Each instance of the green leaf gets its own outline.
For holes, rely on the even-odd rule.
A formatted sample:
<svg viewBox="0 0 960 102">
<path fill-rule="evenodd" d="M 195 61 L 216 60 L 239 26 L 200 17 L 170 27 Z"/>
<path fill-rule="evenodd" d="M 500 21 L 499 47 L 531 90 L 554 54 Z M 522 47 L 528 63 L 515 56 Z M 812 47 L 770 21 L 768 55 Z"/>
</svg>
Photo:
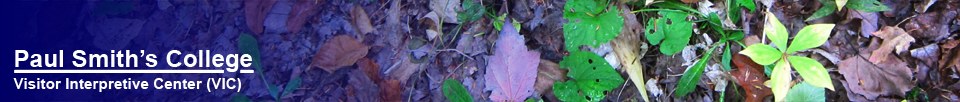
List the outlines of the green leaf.
<svg viewBox="0 0 960 102">
<path fill-rule="evenodd" d="M 741 8 L 745 7 L 751 11 L 749 12 L 754 12 L 756 7 L 756 6 L 753 0 L 730 0 L 728 4 L 728 12 L 727 16 L 734 22 L 738 22 L 740 20 L 741 12 L 740 13 Z"/>
<path fill-rule="evenodd" d="M 506 13 L 505 13 L 500 16 L 495 18 L 493 24 L 495 28 L 499 31 L 502 30 L 502 26 L 505 24 L 501 21 L 505 21 Z"/>
<path fill-rule="evenodd" d="M 727 40 L 736 41 L 738 41 L 744 38 L 744 33 L 741 31 L 733 31 L 729 37 L 727 37 Z"/>
<path fill-rule="evenodd" d="M 849 8 L 859 10 L 870 13 L 871 12 L 886 11 L 890 11 L 891 9 L 880 2 L 875 0 L 849 0 L 846 6 Z"/>
<path fill-rule="evenodd" d="M 443 92 L 445 97 L 452 102 L 473 102 L 473 98 L 466 89 L 461 83 L 453 79 L 449 79 L 444 82 L 443 87 Z"/>
<path fill-rule="evenodd" d="M 484 12 L 487 12 L 484 10 L 486 10 L 483 5 L 476 4 L 471 0 L 465 0 L 461 5 L 464 10 L 464 12 L 458 12 L 458 21 L 465 22 L 471 22 L 483 17 Z"/>
<path fill-rule="evenodd" d="M 239 44 L 238 48 L 242 54 L 248 54 L 253 58 L 252 62 L 253 62 L 252 66 L 255 68 L 258 73 L 262 72 L 261 66 L 260 55 L 258 47 L 257 40 L 252 36 L 248 34 L 241 34 L 239 38 Z"/>
<path fill-rule="evenodd" d="M 731 69 L 730 62 L 731 64 L 732 54 L 730 54 L 731 50 L 730 52 L 730 47 L 728 44 L 728 46 L 724 48 L 724 53 L 723 51 L 721 63 L 724 67 L 723 66 L 723 71 L 730 71 Z"/>
<path fill-rule="evenodd" d="M 794 85 L 792 89 L 787 94 L 784 100 L 790 101 L 803 102 L 819 102 L 826 101 L 825 96 L 825 91 L 824 89 L 820 87 L 816 87 L 806 82 L 801 82 L 801 83 Z"/>
<path fill-rule="evenodd" d="M 787 58 L 791 64 L 803 78 L 805 82 L 809 82 L 811 84 L 815 86 L 822 87 L 832 90 L 834 90 L 832 82 L 828 73 L 821 63 L 820 63 L 815 60 L 806 57 L 796 56 L 790 56 Z"/>
<path fill-rule="evenodd" d="M 749 9 L 750 9 L 751 13 L 752 12 L 755 10 L 756 6 L 754 1 L 752 0 L 739 0 L 738 4 L 739 3 L 742 7 L 743 6 Z"/>
<path fill-rule="evenodd" d="M 791 73 L 790 63 L 787 62 L 783 60 L 780 60 L 773 69 L 772 76 L 771 74 L 771 79 L 765 83 L 765 85 L 771 88 L 774 95 L 775 101 L 776 102 L 782 102 L 784 97 L 787 93 L 791 85 L 790 81 L 792 80 L 790 71 Z"/>
<path fill-rule="evenodd" d="M 658 12 L 665 17 L 659 19 L 655 19 L 648 21 L 647 32 L 647 38 L 652 45 L 656 45 L 661 44 L 660 51 L 667 55 L 672 55 L 682 51 L 684 47 L 688 44 L 693 32 L 692 33 L 693 26 L 691 21 L 687 21 L 686 18 L 688 14 L 681 12 Z M 670 23 L 668 25 L 668 19 Z"/>
<path fill-rule="evenodd" d="M 728 6 L 727 11 L 727 17 L 731 19 L 733 23 L 734 22 L 738 22 L 740 19 L 741 13 L 740 11 L 742 7 L 741 7 L 739 2 L 743 2 L 740 0 L 730 0 L 727 6 Z M 752 9 L 751 10 L 752 12 Z"/>
<path fill-rule="evenodd" d="M 279 96 L 284 96 L 298 89 L 302 82 L 302 79 L 298 77 L 297 78 L 291 79 L 286 85 L 283 92 L 284 93 Z"/>
<path fill-rule="evenodd" d="M 681 98 L 685 96 L 690 92 L 694 90 L 698 83 L 705 66 L 706 66 L 706 62 L 709 62 L 708 59 L 711 54 L 708 53 L 703 56 L 695 65 L 685 71 L 678 84 L 675 94 L 676 98 Z"/>
<path fill-rule="evenodd" d="M 781 58 L 783 54 L 772 47 L 762 44 L 754 44 L 747 47 L 747 48 L 740 52 L 740 53 L 749 57 L 755 62 L 758 64 L 763 65 L 768 65 L 772 64 Z"/>
<path fill-rule="evenodd" d="M 234 97 L 233 95 L 229 101 L 230 102 L 254 102 L 245 95 L 241 94 L 235 94 Z"/>
<path fill-rule="evenodd" d="M 825 6 L 823 6 L 818 10 L 814 12 L 815 13 L 804 21 L 810 21 L 824 17 L 834 13 L 834 11 L 838 10 L 838 8 L 836 4 L 835 6 L 835 2 L 831 2 L 823 0 L 818 0 Z"/>
<path fill-rule="evenodd" d="M 513 28 L 514 26 L 518 33 L 521 29 L 521 28 L 520 24 L 521 26 L 520 22 L 516 21 L 518 20 L 512 19 L 514 21 L 512 22 Z"/>
<path fill-rule="evenodd" d="M 556 82 L 553 87 L 554 93 L 559 99 L 559 100 L 569 102 L 585 102 L 587 101 L 585 97 L 580 95 L 581 94 L 577 92 L 580 90 L 577 85 L 576 81 L 569 81 L 565 82 Z"/>
<path fill-rule="evenodd" d="M 811 48 L 818 47 L 822 45 L 826 42 L 829 37 L 831 32 L 835 25 L 836 24 L 812 24 L 814 25 L 809 25 L 801 29 L 796 35 L 794 39 L 788 48 L 787 53 L 791 53 Z"/>
<path fill-rule="evenodd" d="M 571 70 L 566 75 L 574 80 L 567 82 L 570 83 L 576 80 L 575 84 L 580 91 L 579 92 L 587 97 L 594 102 L 601 100 L 605 97 L 605 92 L 613 89 L 624 83 L 624 79 L 622 79 L 618 72 L 612 68 L 605 59 L 591 52 L 581 51 L 575 51 L 570 53 L 570 56 L 565 56 L 559 64 L 560 68 L 568 68 Z"/>
<path fill-rule="evenodd" d="M 784 26 L 780 22 L 773 14 L 769 12 L 765 12 L 767 17 L 766 16 L 767 23 L 764 24 L 763 31 L 766 36 L 772 41 L 781 52 L 785 52 L 787 47 L 787 42 L 789 34 Z"/>
<path fill-rule="evenodd" d="M 565 14 L 564 18 L 569 19 L 571 23 L 564 24 L 563 26 L 566 49 L 569 51 L 579 51 L 579 46 L 584 45 L 590 45 L 594 47 L 598 46 L 602 43 L 608 42 L 619 35 L 623 25 L 623 18 L 617 14 L 621 13 L 616 10 L 612 10 L 608 12 L 602 14 L 596 15 L 586 15 L 590 12 L 580 12 L 578 9 L 578 12 L 570 12 L 573 13 L 579 13 L 577 14 L 569 14 L 570 15 L 580 15 L 578 16 L 568 16 Z M 568 12 L 571 10 L 564 10 L 564 12 Z M 567 3 L 568 6 L 573 4 Z M 573 1 L 579 1 L 577 0 L 570 0 Z M 571 7 L 564 7 L 569 8 Z"/>
<path fill-rule="evenodd" d="M 676 1 L 670 0 L 662 2 L 651 4 L 653 6 L 664 8 L 680 10 L 683 10 L 688 12 L 692 12 L 698 15 L 699 15 L 703 14 L 698 10 L 694 9 L 689 6 L 685 5 L 682 3 Z"/>
<path fill-rule="evenodd" d="M 272 84 L 268 84 L 268 86 L 267 86 L 269 91 L 271 95 L 274 99 L 279 100 L 280 95 L 279 97 L 280 92 L 277 86 Z"/>
</svg>

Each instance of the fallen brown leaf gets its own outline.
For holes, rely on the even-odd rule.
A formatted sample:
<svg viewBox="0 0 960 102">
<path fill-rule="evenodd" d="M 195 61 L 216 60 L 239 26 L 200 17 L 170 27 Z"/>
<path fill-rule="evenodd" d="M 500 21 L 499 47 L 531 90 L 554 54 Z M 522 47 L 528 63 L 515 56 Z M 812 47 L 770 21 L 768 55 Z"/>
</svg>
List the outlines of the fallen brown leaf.
<svg viewBox="0 0 960 102">
<path fill-rule="evenodd" d="M 318 7 L 321 3 L 325 2 L 325 0 L 299 0 L 297 1 L 293 1 L 295 2 L 289 14 L 288 19 L 286 23 L 287 30 L 288 30 L 294 33 L 298 33 L 302 28 L 306 22 L 307 18 L 311 16 L 316 15 Z"/>
<path fill-rule="evenodd" d="M 392 79 L 390 80 L 386 80 L 379 83 L 380 93 L 380 100 L 384 102 L 401 102 L 402 100 L 401 94 L 402 90 L 399 81 L 395 80 L 396 79 Z"/>
<path fill-rule="evenodd" d="M 350 77 L 348 81 L 349 85 L 353 87 L 348 87 L 352 93 L 348 94 L 347 95 L 357 99 L 358 102 L 378 102 L 380 98 L 369 98 L 371 97 L 375 97 L 379 96 L 381 90 L 376 88 L 371 88 L 374 87 L 378 87 L 374 81 L 369 78 L 368 77 L 367 79 L 368 75 L 365 75 L 365 72 L 360 70 L 354 70 L 349 74 L 351 78 Z"/>
<path fill-rule="evenodd" d="M 747 97 L 746 96 L 745 102 L 759 102 L 763 101 L 764 97 L 768 96 L 773 94 L 770 88 L 764 86 L 764 81 L 768 80 L 768 79 L 762 70 L 764 70 L 762 66 L 757 64 L 750 59 L 746 56 L 741 54 L 735 54 L 731 60 L 739 69 L 731 72 L 730 73 L 736 80 L 739 85 L 743 87 Z"/>
<path fill-rule="evenodd" d="M 313 60 L 310 67 L 306 68 L 309 70 L 314 66 L 322 68 L 328 72 L 332 72 L 345 66 L 349 66 L 354 64 L 358 60 L 366 55 L 370 47 L 361 43 L 356 39 L 352 37 L 345 35 L 338 35 L 323 45 L 319 51 L 313 56 Z"/>
<path fill-rule="evenodd" d="M 944 69 L 952 66 L 955 68 L 960 68 L 960 63 L 957 63 L 957 61 L 960 61 L 960 49 L 955 49 L 960 42 L 960 40 L 951 40 L 953 41 L 949 41 L 946 43 L 941 45 L 942 54 L 941 59 L 938 61 L 941 65 L 937 68 Z"/>
<path fill-rule="evenodd" d="M 875 63 L 873 64 L 878 64 L 882 62 L 886 59 L 889 52 L 896 50 L 894 54 L 898 54 L 904 51 L 906 51 L 909 46 L 909 44 L 915 41 L 913 37 L 908 34 L 902 29 L 897 27 L 893 27 L 887 26 L 881 30 L 873 33 L 872 34 L 879 37 L 879 38 L 884 39 L 881 45 L 878 49 L 873 51 L 870 57 L 869 61 Z"/>
<path fill-rule="evenodd" d="M 355 7 L 351 10 L 354 23 L 353 21 L 353 23 L 354 25 L 361 35 L 374 32 L 375 29 L 373 27 L 370 22 L 370 19 L 366 12 L 359 6 L 353 6 Z"/>
<path fill-rule="evenodd" d="M 903 61 L 895 57 L 889 57 L 884 61 L 878 64 L 874 64 L 865 60 L 858 55 L 858 56 L 851 57 L 842 61 L 838 64 L 840 74 L 844 75 L 846 83 L 846 87 L 853 93 L 861 95 L 870 100 L 874 100 L 881 95 L 891 95 L 904 96 L 906 92 L 913 88 L 915 84 L 911 79 L 913 77 L 912 72 Z M 851 98 L 856 96 L 847 96 Z M 887 55 L 891 53 L 883 53 Z"/>
<path fill-rule="evenodd" d="M 248 0 L 250 1 L 245 1 L 244 11 L 245 11 L 246 18 L 246 22 L 255 35 L 259 35 L 262 33 L 264 29 L 263 22 L 266 17 L 267 14 L 270 10 L 276 1 L 274 0 Z"/>
<path fill-rule="evenodd" d="M 364 71 L 369 78 L 375 82 L 377 82 L 381 81 L 379 70 L 380 72 L 380 69 L 379 64 L 372 60 L 367 58 L 362 58 L 357 61 L 358 67 L 360 70 Z"/>
<path fill-rule="evenodd" d="M 560 68 L 558 64 L 554 62 L 552 62 L 548 60 L 541 59 L 538 68 L 538 73 L 535 84 L 534 83 L 535 92 L 542 93 L 540 94 L 545 94 L 553 89 L 553 84 L 558 81 L 565 81 L 567 70 Z"/>
</svg>

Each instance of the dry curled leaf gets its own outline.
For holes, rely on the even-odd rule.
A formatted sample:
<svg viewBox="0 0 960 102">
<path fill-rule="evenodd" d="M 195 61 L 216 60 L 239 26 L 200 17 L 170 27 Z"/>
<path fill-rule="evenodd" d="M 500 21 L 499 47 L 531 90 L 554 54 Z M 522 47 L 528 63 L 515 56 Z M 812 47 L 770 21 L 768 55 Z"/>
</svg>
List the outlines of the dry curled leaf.
<svg viewBox="0 0 960 102">
<path fill-rule="evenodd" d="M 733 71 L 729 72 L 736 80 L 739 85 L 743 87 L 747 97 L 746 96 L 745 102 L 758 102 L 763 101 L 764 97 L 768 96 L 773 94 L 770 88 L 763 86 L 764 82 L 768 79 L 762 70 L 763 70 L 763 67 L 757 64 L 750 59 L 746 56 L 741 54 L 735 54 L 732 59 L 733 63 L 740 69 Z"/>
<path fill-rule="evenodd" d="M 352 37 L 345 35 L 338 35 L 323 45 L 317 52 L 313 57 L 313 60 L 310 67 L 306 70 L 310 70 L 314 66 L 322 68 L 327 71 L 332 73 L 334 71 L 341 68 L 341 67 L 353 65 L 358 60 L 366 55 L 370 47 L 361 43 L 356 39 Z"/>
<path fill-rule="evenodd" d="M 875 64 L 880 63 L 887 59 L 887 55 L 889 55 L 890 51 L 897 51 L 894 53 L 898 54 L 904 51 L 906 51 L 910 44 L 915 41 L 913 37 L 906 33 L 903 29 L 895 27 L 888 26 L 883 28 L 884 29 L 873 33 L 872 34 L 879 37 L 879 38 L 884 39 L 881 45 L 878 49 L 873 51 L 870 57 L 869 61 L 875 63 Z"/>
<path fill-rule="evenodd" d="M 533 83 L 534 85 L 537 75 L 537 68 L 539 63 L 540 53 L 535 51 L 528 51 L 528 48 L 524 44 L 524 37 L 517 32 L 510 22 L 506 22 L 500 34 L 499 40 L 497 42 L 493 57 L 491 55 L 485 76 L 487 89 L 493 90 L 489 98 L 494 101 L 521 101 L 525 99 L 534 92 Z"/>
<path fill-rule="evenodd" d="M 874 100 L 881 95 L 891 95 L 904 96 L 906 92 L 913 88 L 915 84 L 911 80 L 912 76 L 912 72 L 903 61 L 894 57 L 889 57 L 884 61 L 878 64 L 874 64 L 865 60 L 859 56 L 855 56 L 841 61 L 838 65 L 839 69 L 839 73 L 844 75 L 846 83 L 846 87 L 853 93 L 861 95 L 870 100 Z M 887 55 L 891 53 L 883 53 Z M 857 97 L 855 96 L 847 96 L 850 97 Z"/>
<path fill-rule="evenodd" d="M 246 22 L 248 27 L 252 30 L 254 34 L 259 35 L 263 32 L 264 29 L 263 22 L 266 17 L 267 14 L 270 10 L 276 1 L 274 0 L 248 0 L 250 1 L 245 1 L 244 12 L 246 16 Z"/>
<path fill-rule="evenodd" d="M 287 30 L 292 32 L 294 33 L 298 33 L 303 26 L 304 28 L 304 24 L 307 23 L 307 18 L 311 16 L 316 15 L 318 7 L 322 2 L 325 2 L 322 0 L 301 0 L 299 1 L 293 1 L 297 3 L 295 3 L 290 11 L 288 19 L 286 23 Z"/>
<path fill-rule="evenodd" d="M 351 10 L 353 19 L 353 23 L 355 27 L 359 32 L 361 34 L 365 34 L 369 33 L 374 32 L 375 29 L 373 27 L 370 22 L 370 19 L 366 12 L 360 7 L 362 6 L 353 6 L 355 7 Z"/>
</svg>

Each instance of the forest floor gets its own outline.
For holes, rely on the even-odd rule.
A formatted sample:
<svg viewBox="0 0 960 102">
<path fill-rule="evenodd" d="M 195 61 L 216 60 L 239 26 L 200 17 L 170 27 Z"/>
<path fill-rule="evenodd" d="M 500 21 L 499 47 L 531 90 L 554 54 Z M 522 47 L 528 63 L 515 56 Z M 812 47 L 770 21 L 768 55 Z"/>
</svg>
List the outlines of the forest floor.
<svg viewBox="0 0 960 102">
<path fill-rule="evenodd" d="M 533 91 L 526 98 L 551 102 L 561 101 L 554 92 L 553 84 L 570 80 L 565 74 L 570 71 L 561 63 L 575 49 L 591 52 L 605 59 L 623 81 L 610 91 L 604 91 L 602 101 L 774 101 L 772 89 L 765 85 L 772 66 L 759 65 L 741 52 L 752 44 L 772 44 L 763 31 L 769 22 L 767 16 L 775 16 L 785 27 L 791 40 L 804 27 L 815 24 L 835 24 L 823 45 L 799 51 L 792 55 L 811 58 L 823 66 L 833 87 L 824 91 L 826 101 L 960 101 L 960 49 L 954 49 L 960 42 L 958 35 L 960 28 L 960 0 L 878 0 L 890 10 L 871 12 L 855 9 L 863 4 L 848 3 L 846 7 L 817 19 L 808 19 L 824 6 L 836 4 L 829 0 L 733 0 L 755 2 L 754 10 L 744 8 L 729 10 L 728 0 L 694 0 L 670 1 L 682 9 L 648 5 L 642 1 L 609 1 L 608 8 L 596 8 L 606 12 L 619 11 L 624 23 L 617 39 L 610 43 L 593 41 L 596 46 L 568 46 L 567 40 L 593 38 L 565 38 L 565 24 L 570 23 L 564 11 L 581 11 L 564 8 L 568 0 L 513 0 L 506 2 L 499 0 L 363 0 L 230 1 L 215 0 L 199 2 L 161 0 L 134 2 L 133 13 L 108 16 L 90 16 L 88 24 L 103 25 L 95 21 L 143 25 L 140 35 L 126 40 L 134 39 L 132 44 L 160 45 L 146 49 L 183 48 L 187 51 L 203 48 L 212 48 L 213 53 L 236 53 L 241 49 L 236 47 L 242 33 L 256 37 L 264 75 L 221 75 L 243 78 L 249 88 L 238 93 L 227 91 L 213 93 L 221 99 L 227 99 L 238 94 L 247 96 L 254 100 L 274 100 L 266 84 L 273 84 L 282 89 L 296 78 L 302 78 L 302 84 L 291 90 L 285 90 L 279 99 L 283 101 L 365 102 L 422 101 L 449 101 L 442 88 L 445 80 L 454 79 L 463 85 L 473 100 L 489 101 L 502 96 L 490 91 L 508 87 L 488 84 L 493 74 L 528 72 L 520 69 L 504 71 L 490 68 L 518 68 L 514 64 L 538 64 L 536 82 L 506 82 L 532 85 Z M 658 26 L 646 22 L 654 19 L 667 18 L 657 12 L 669 12 L 665 9 L 689 13 L 683 20 L 694 21 L 686 45 L 651 44 L 649 28 Z M 700 17 L 710 13 L 720 14 L 723 31 L 743 32 L 742 39 L 730 40 L 738 43 L 720 43 L 725 37 L 708 26 L 712 22 Z M 520 45 L 539 55 L 506 56 L 517 63 L 500 64 L 500 46 Z M 703 71 L 699 78 L 689 82 L 682 80 L 685 72 L 697 65 L 702 57 L 707 59 L 700 67 Z M 497 43 L 503 37 L 507 33 L 520 33 L 520 43 Z M 808 79 L 802 77 L 797 66 L 795 71 L 789 71 L 788 82 L 798 84 Z M 467 14 L 458 12 L 474 12 L 460 3 L 473 2 L 483 6 L 482 14 Z M 628 52 L 635 54 L 632 63 L 616 52 L 624 45 L 629 46 Z M 680 84 L 692 84 L 693 90 L 683 96 L 677 96 Z M 518 32 L 504 32 L 500 28 L 519 26 Z M 647 92 L 641 92 L 634 80 L 640 80 Z M 88 26 L 90 34 L 100 34 L 95 26 Z M 464 21 L 459 16 L 479 17 L 474 20 Z M 509 55 L 528 52 L 521 50 L 517 52 L 502 52 Z M 632 66 L 640 69 L 639 73 L 630 73 Z M 540 57 L 533 60 L 518 59 L 529 56 Z M 678 49 L 672 53 L 664 53 L 664 49 Z M 866 2 L 875 0 L 848 0 L 852 2 Z M 99 11 L 95 5 L 85 9 Z M 201 77 L 185 75 L 164 77 Z M 649 4 L 657 5 L 665 2 L 657 1 Z M 134 18 L 127 21 L 115 18 Z"/>
</svg>

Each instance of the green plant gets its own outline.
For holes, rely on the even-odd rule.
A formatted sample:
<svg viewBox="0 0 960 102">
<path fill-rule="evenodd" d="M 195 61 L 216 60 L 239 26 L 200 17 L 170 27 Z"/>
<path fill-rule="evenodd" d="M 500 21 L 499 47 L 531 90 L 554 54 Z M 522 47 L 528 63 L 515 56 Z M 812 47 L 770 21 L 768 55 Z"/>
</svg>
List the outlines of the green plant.
<svg viewBox="0 0 960 102">
<path fill-rule="evenodd" d="M 292 92 L 298 88 L 302 83 L 302 79 L 298 77 L 299 78 L 294 78 L 289 81 L 284 89 L 282 95 L 277 85 L 269 84 L 266 78 L 263 74 L 261 65 L 260 55 L 258 47 L 257 40 L 252 36 L 248 34 L 241 34 L 239 38 L 239 43 L 238 48 L 242 54 L 249 54 L 253 58 L 252 65 L 255 69 L 256 73 L 260 75 L 263 82 L 267 87 L 271 95 L 276 101 L 280 101 L 279 98 Z"/>
<path fill-rule="evenodd" d="M 682 12 L 660 11 L 659 14 L 663 15 L 663 18 L 649 20 L 646 29 L 647 32 L 646 37 L 650 44 L 655 45 L 662 44 L 660 48 L 660 52 L 666 55 L 672 55 L 679 52 L 683 50 L 685 46 L 689 43 L 689 39 L 692 35 L 693 23 L 692 21 L 687 21 L 686 18 L 689 14 Z"/>
<path fill-rule="evenodd" d="M 756 6 L 753 0 L 729 0 L 728 7 L 728 12 L 727 17 L 728 17 L 734 22 L 738 22 L 738 20 L 740 20 L 740 13 L 741 8 L 746 8 L 750 10 L 750 12 L 754 12 L 756 7 Z"/>
<path fill-rule="evenodd" d="M 564 30 L 565 46 L 568 51 L 579 51 L 579 46 L 584 45 L 589 45 L 596 47 L 603 43 L 608 42 L 619 35 L 623 25 L 623 18 L 617 14 L 621 13 L 615 9 L 604 12 L 607 8 L 607 0 L 600 1 L 590 0 L 570 0 L 565 4 L 563 12 L 563 18 L 569 19 L 569 23 L 563 25 Z M 616 8 L 615 6 L 611 8 Z"/>
<path fill-rule="evenodd" d="M 833 24 L 815 24 L 804 27 L 798 32 L 788 47 L 787 42 L 789 34 L 786 29 L 772 13 L 767 12 L 767 24 L 765 24 L 763 31 L 766 35 L 777 48 L 772 47 L 764 44 L 755 44 L 749 46 L 739 54 L 744 54 L 760 65 L 770 65 L 776 62 L 771 73 L 771 79 L 765 85 L 772 88 L 776 101 L 782 101 L 787 91 L 791 85 L 791 70 L 790 66 L 793 66 L 802 77 L 813 86 L 824 87 L 833 90 L 833 85 L 825 68 L 817 61 L 806 57 L 796 56 L 790 56 L 790 54 L 799 51 L 820 46 L 825 43 L 835 25 Z"/>
<path fill-rule="evenodd" d="M 443 90 L 442 90 L 445 97 L 452 102 L 473 102 L 473 98 L 472 97 L 467 91 L 465 87 L 459 82 L 453 79 L 449 79 L 444 82 L 443 86 Z"/>
<path fill-rule="evenodd" d="M 565 82 L 556 82 L 553 87 L 554 92 L 561 101 L 580 102 L 587 102 L 585 101 L 595 102 L 599 101 L 605 97 L 605 94 L 625 81 L 619 75 L 608 63 L 605 59 L 591 52 L 581 51 L 575 51 L 570 53 L 570 56 L 565 56 L 563 60 L 558 65 L 562 68 L 569 68 L 570 71 L 566 75 L 572 79 Z"/>
<path fill-rule="evenodd" d="M 815 11 L 813 15 L 812 15 L 804 21 L 809 21 L 821 18 L 840 10 L 845 6 L 850 8 L 853 9 L 860 10 L 864 12 L 890 11 L 891 9 L 888 7 L 875 0 L 838 0 L 834 1 L 824 0 L 819 0 L 819 2 L 823 3 L 823 5 L 819 10 Z"/>
<path fill-rule="evenodd" d="M 810 84 L 807 82 L 802 82 L 793 86 L 787 94 L 784 100 L 796 101 L 801 102 L 809 102 L 826 101 L 824 93 L 825 90 L 823 88 L 814 86 Z"/>
</svg>

